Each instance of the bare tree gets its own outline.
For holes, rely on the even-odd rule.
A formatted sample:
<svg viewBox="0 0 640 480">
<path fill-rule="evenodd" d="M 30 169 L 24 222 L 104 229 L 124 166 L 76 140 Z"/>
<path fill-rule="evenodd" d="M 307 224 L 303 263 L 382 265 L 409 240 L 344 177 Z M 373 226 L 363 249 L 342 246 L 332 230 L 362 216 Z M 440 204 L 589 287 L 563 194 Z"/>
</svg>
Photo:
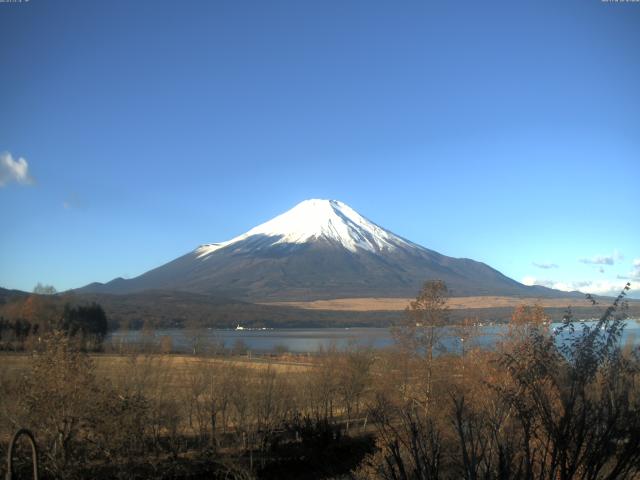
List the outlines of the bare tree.
<svg viewBox="0 0 640 480">
<path fill-rule="evenodd" d="M 57 291 L 54 286 L 50 285 L 44 285 L 41 283 L 39 281 L 35 287 L 34 286 L 33 293 L 41 295 L 53 295 L 57 293 Z"/>
<path fill-rule="evenodd" d="M 368 349 L 358 348 L 357 346 L 353 346 L 341 355 L 338 373 L 337 374 L 338 382 L 337 389 L 343 402 L 347 419 L 346 428 L 348 433 L 351 421 L 354 414 L 358 415 L 361 399 L 370 382 L 370 372 L 373 360 L 372 352 Z"/>
<path fill-rule="evenodd" d="M 396 340 L 403 349 L 422 360 L 423 366 L 423 375 L 422 379 L 423 387 L 422 398 L 414 398 L 413 400 L 421 404 L 427 412 L 432 399 L 433 379 L 433 362 L 435 349 L 440 345 L 441 334 L 441 328 L 447 324 L 448 316 L 448 289 L 445 283 L 439 279 L 425 282 L 422 289 L 414 301 L 411 301 L 405 312 L 405 318 L 403 322 L 394 328 L 393 333 Z"/>
<path fill-rule="evenodd" d="M 374 454 L 367 457 L 357 473 L 357 478 L 368 479 L 380 478 L 386 480 L 435 480 L 441 477 L 443 455 L 443 439 L 440 429 L 432 418 L 428 417 L 422 409 L 399 407 L 391 403 L 380 395 L 372 412 L 373 419 L 377 426 L 378 437 L 377 442 L 378 451 Z"/>
<path fill-rule="evenodd" d="M 43 443 L 47 469 L 54 475 L 63 478 L 69 475 L 70 466 L 83 462 L 83 451 L 79 448 L 82 436 L 94 418 L 102 413 L 96 409 L 100 392 L 95 377 L 93 361 L 86 355 L 74 348 L 67 337 L 58 331 L 44 338 L 39 351 L 33 354 L 31 361 L 31 369 L 20 386 L 19 398 L 22 414 L 19 420 L 21 424 L 38 432 L 39 441 Z"/>
</svg>

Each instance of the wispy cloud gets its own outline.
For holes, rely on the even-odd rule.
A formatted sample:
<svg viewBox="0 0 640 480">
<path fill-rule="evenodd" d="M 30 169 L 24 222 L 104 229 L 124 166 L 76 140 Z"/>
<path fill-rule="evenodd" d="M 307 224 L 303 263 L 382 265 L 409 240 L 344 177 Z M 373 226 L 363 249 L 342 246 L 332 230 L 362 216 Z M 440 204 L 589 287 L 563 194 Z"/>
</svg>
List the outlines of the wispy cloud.
<svg viewBox="0 0 640 480">
<path fill-rule="evenodd" d="M 67 210 L 83 208 L 84 207 L 84 203 L 79 196 L 74 193 L 71 193 L 65 197 L 62 203 L 63 208 Z"/>
<path fill-rule="evenodd" d="M 633 269 L 630 273 L 631 280 L 635 280 L 640 281 L 640 258 L 633 260 Z"/>
<path fill-rule="evenodd" d="M 33 179 L 29 173 L 29 166 L 27 160 L 21 157 L 16 159 L 8 152 L 0 153 L 0 188 L 11 182 L 15 182 L 24 185 L 28 185 L 33 183 Z"/>
<path fill-rule="evenodd" d="M 622 280 L 629 280 L 640 281 L 640 258 L 632 260 L 632 271 L 625 275 L 618 274 L 615 278 Z"/>
<path fill-rule="evenodd" d="M 616 261 L 624 259 L 624 257 L 621 253 L 614 249 L 614 253 L 611 255 L 597 255 L 591 258 L 582 258 L 578 261 L 585 264 L 604 265 L 614 265 Z"/>
<path fill-rule="evenodd" d="M 583 258 L 579 260 L 582 263 L 588 264 L 607 265 L 613 265 L 615 262 L 613 256 L 595 256 L 597 257 L 587 258 Z"/>
<path fill-rule="evenodd" d="M 538 268 L 543 269 L 552 269 L 560 267 L 557 264 L 548 262 L 532 262 L 532 265 Z"/>
</svg>

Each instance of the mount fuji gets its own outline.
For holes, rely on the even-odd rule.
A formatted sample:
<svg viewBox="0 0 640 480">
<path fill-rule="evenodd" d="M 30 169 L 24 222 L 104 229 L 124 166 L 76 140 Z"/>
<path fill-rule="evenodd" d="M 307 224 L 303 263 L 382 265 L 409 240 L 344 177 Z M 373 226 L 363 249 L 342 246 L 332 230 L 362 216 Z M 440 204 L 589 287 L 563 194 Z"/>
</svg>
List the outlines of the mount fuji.
<svg viewBox="0 0 640 480">
<path fill-rule="evenodd" d="M 568 293 L 537 286 L 525 286 L 483 263 L 464 258 L 452 258 L 420 246 L 389 231 L 369 220 L 344 203 L 334 200 L 311 199 L 303 201 L 288 211 L 228 241 L 202 245 L 181 257 L 132 279 L 115 279 L 107 283 L 93 283 L 75 291 L 82 293 L 128 294 L 150 290 L 177 291 L 231 297 L 248 301 L 309 300 L 355 297 L 414 297 L 425 281 L 431 279 L 445 280 L 453 296 L 487 295 L 551 297 L 564 297 Z"/>
</svg>

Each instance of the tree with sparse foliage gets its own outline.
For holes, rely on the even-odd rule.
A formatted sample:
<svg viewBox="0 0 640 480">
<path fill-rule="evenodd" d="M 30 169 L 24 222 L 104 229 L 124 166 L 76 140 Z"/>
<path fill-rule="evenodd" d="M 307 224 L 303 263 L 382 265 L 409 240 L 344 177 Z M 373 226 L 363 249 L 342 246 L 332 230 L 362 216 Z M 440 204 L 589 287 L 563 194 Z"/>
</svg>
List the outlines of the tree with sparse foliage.
<svg viewBox="0 0 640 480">
<path fill-rule="evenodd" d="M 411 301 L 405 312 L 405 317 L 402 323 L 394 328 L 393 333 L 399 345 L 411 354 L 421 359 L 424 365 L 424 373 L 423 398 L 417 399 L 427 410 L 432 399 L 433 361 L 435 349 L 440 345 L 441 329 L 448 321 L 448 308 L 447 304 L 449 295 L 448 289 L 445 282 L 441 280 L 430 280 L 425 283 L 415 300 Z"/>
</svg>

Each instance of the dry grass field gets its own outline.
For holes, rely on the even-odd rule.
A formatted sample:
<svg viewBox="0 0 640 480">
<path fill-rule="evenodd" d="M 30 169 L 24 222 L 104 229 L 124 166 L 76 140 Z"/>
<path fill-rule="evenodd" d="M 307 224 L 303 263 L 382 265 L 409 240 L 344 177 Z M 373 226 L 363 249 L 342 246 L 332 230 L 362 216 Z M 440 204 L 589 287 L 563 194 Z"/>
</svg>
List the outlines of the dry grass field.
<svg viewBox="0 0 640 480">
<path fill-rule="evenodd" d="M 362 311 L 401 311 L 414 299 L 404 298 L 343 298 L 339 299 L 308 301 L 276 302 L 264 303 L 268 305 L 288 306 L 312 310 Z M 570 305 L 582 305 L 582 299 L 570 298 L 544 299 L 529 297 L 525 298 L 492 296 L 474 296 L 470 297 L 452 297 L 448 299 L 448 307 L 453 310 L 488 308 L 514 307 L 525 304 L 530 305 L 536 304 L 546 308 L 552 307 L 559 308 L 564 308 Z"/>
<path fill-rule="evenodd" d="M 294 356 L 284 356 L 273 358 L 260 357 L 251 359 L 241 356 L 225 358 L 215 357 L 217 358 L 184 355 L 148 354 L 129 355 L 111 354 L 94 354 L 90 356 L 94 363 L 98 376 L 115 377 L 121 375 L 125 376 L 133 370 L 137 370 L 141 368 L 159 368 L 170 373 L 176 380 L 188 378 L 189 374 L 207 365 L 216 366 L 239 366 L 259 370 L 263 370 L 269 368 L 279 374 L 292 374 L 308 372 L 314 364 Z M 26 372 L 29 367 L 30 353 L 5 353 L 0 355 L 0 371 L 4 374 Z"/>
</svg>

